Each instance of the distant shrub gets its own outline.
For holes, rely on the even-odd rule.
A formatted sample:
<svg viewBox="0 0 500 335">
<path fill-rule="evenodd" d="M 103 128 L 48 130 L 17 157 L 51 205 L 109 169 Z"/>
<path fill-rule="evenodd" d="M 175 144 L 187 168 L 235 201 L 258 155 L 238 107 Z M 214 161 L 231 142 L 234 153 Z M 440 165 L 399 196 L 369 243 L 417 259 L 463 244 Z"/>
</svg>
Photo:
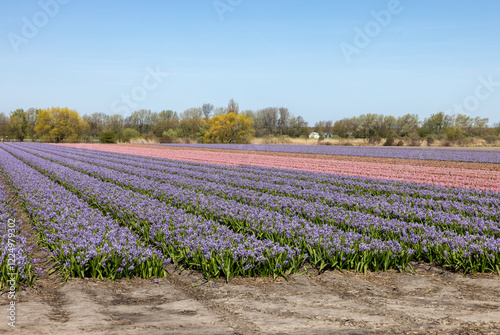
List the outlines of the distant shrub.
<svg viewBox="0 0 500 335">
<path fill-rule="evenodd" d="M 152 132 L 150 132 L 146 134 L 145 133 L 144 138 L 146 141 L 155 140 L 157 139 L 156 135 Z"/>
<path fill-rule="evenodd" d="M 408 135 L 409 145 L 412 146 L 420 146 L 421 142 L 421 138 L 418 133 L 414 132 L 415 133 L 411 133 Z"/>
<path fill-rule="evenodd" d="M 463 138 L 464 136 L 461 128 L 459 127 L 449 127 L 451 128 L 446 128 L 444 132 L 446 136 L 446 139 L 453 142 L 453 141 L 457 141 Z"/>
<path fill-rule="evenodd" d="M 496 142 L 499 138 L 498 136 L 494 135 L 486 135 L 485 137 L 484 135 L 484 140 L 489 144 L 495 144 Z"/>
<path fill-rule="evenodd" d="M 373 145 L 378 145 L 381 141 L 382 139 L 379 137 L 372 137 L 368 138 L 368 144 Z"/>
<path fill-rule="evenodd" d="M 476 139 L 475 139 L 472 137 L 466 137 L 462 138 L 457 141 L 459 146 L 464 146 L 469 147 L 467 146 L 472 146 L 476 143 Z"/>
<path fill-rule="evenodd" d="M 168 131 L 163 131 L 162 137 L 168 136 L 169 137 L 173 140 L 179 138 L 181 134 L 180 135 L 181 131 L 180 129 L 175 130 L 170 128 L 170 129 L 166 130 Z"/>
<path fill-rule="evenodd" d="M 174 138 L 173 140 L 170 136 L 163 136 L 159 139 L 159 143 L 172 143 L 174 142 Z"/>
<path fill-rule="evenodd" d="M 131 128 L 126 128 L 122 130 L 121 135 L 121 140 L 124 142 L 129 142 L 133 139 L 138 138 L 140 137 L 140 133 L 136 130 Z"/>
<path fill-rule="evenodd" d="M 66 143 L 78 143 L 79 141 L 79 140 L 78 136 L 74 135 L 72 136 L 71 136 L 66 139 L 65 140 Z"/>
<path fill-rule="evenodd" d="M 433 137 L 429 135 L 429 136 L 426 137 L 425 140 L 427 144 L 427 146 L 432 146 L 430 145 L 434 144 L 435 141 Z"/>
<path fill-rule="evenodd" d="M 403 140 L 399 140 L 397 143 L 397 146 L 404 146 L 404 141 Z"/>
<path fill-rule="evenodd" d="M 112 130 L 111 129 L 107 129 L 102 131 L 99 136 L 99 141 L 102 143 L 116 143 L 117 139 L 116 133 Z"/>
<path fill-rule="evenodd" d="M 389 139 L 388 137 L 383 145 L 386 146 L 394 146 L 395 144 L 395 138 L 391 137 L 389 137 Z"/>
</svg>

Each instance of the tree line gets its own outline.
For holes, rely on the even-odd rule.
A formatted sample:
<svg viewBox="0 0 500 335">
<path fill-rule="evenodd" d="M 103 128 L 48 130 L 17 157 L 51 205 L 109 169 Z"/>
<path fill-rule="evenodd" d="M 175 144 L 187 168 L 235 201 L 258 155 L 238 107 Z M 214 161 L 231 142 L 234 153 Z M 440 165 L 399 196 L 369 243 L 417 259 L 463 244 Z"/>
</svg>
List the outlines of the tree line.
<svg viewBox="0 0 500 335">
<path fill-rule="evenodd" d="M 0 135 L 2 139 L 15 139 L 21 141 L 27 139 L 54 142 L 100 141 L 104 142 L 127 141 L 141 137 L 147 140 L 160 140 L 160 142 L 195 141 L 202 143 L 250 143 L 253 137 L 282 136 L 307 138 L 313 130 L 323 137 L 346 138 L 362 138 L 370 140 L 398 138 L 409 138 L 416 141 L 422 139 L 445 139 L 451 141 L 459 141 L 465 138 L 481 137 L 492 143 L 499 139 L 500 131 L 500 123 L 489 127 L 487 118 L 475 117 L 461 114 L 455 115 L 447 115 L 442 112 L 436 113 L 420 122 L 418 115 L 408 114 L 398 117 L 375 114 L 367 114 L 335 121 L 330 120 L 317 122 L 312 126 L 301 116 L 294 116 L 286 107 L 269 107 L 257 111 L 247 110 L 240 111 L 238 103 L 231 99 L 226 107 L 215 107 L 208 103 L 198 107 L 190 108 L 180 113 L 170 110 L 155 112 L 144 109 L 138 110 L 127 116 L 98 113 L 80 116 L 77 111 L 66 108 L 55 107 L 44 109 L 17 109 L 8 115 L 0 112 Z"/>
<path fill-rule="evenodd" d="M 353 137 L 356 138 L 366 138 L 379 137 L 383 138 L 398 137 L 425 137 L 430 135 L 445 136 L 451 139 L 457 139 L 462 136 L 473 136 L 480 137 L 490 133 L 495 133 L 495 131 L 488 127 L 489 119 L 478 117 L 474 118 L 463 114 L 453 115 L 447 115 L 442 112 L 434 114 L 420 122 L 418 115 L 412 114 L 408 114 L 398 117 L 375 114 L 365 114 L 358 117 L 346 118 L 333 123 L 330 121 L 322 121 L 315 124 L 315 131 L 322 132 L 331 133 L 343 138 Z"/>
</svg>

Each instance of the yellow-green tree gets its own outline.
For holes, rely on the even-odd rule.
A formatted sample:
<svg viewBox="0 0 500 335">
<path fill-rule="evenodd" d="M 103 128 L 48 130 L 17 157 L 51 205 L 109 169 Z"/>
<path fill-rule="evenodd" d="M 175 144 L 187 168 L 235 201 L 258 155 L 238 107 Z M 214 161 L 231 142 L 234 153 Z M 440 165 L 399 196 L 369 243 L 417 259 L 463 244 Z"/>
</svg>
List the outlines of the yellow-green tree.
<svg viewBox="0 0 500 335">
<path fill-rule="evenodd" d="M 48 141 L 61 142 L 66 140 L 69 141 L 77 141 L 88 126 L 86 122 L 81 119 L 77 111 L 68 108 L 52 107 L 52 108 L 40 110 L 38 116 L 35 130 L 41 138 Z"/>
<path fill-rule="evenodd" d="M 243 114 L 237 114 L 233 112 L 215 116 L 208 120 L 208 126 L 209 130 L 203 136 L 204 143 L 238 143 L 236 144 L 250 143 L 255 132 L 252 119 Z"/>
</svg>

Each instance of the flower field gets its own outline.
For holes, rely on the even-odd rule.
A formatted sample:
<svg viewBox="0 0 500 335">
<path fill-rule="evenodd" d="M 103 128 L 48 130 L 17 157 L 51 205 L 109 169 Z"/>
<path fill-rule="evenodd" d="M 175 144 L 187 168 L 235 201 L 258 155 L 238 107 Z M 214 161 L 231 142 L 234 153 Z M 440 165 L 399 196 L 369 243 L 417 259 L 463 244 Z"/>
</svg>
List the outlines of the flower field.
<svg viewBox="0 0 500 335">
<path fill-rule="evenodd" d="M 21 235 L 19 223 L 15 221 L 15 212 L 7 201 L 7 193 L 6 188 L 0 185 L 0 235 L 1 239 L 0 260 L 0 290 L 4 285 L 17 287 L 20 282 L 32 283 L 35 277 L 35 270 L 34 266 L 36 262 L 27 255 L 30 250 L 26 244 L 26 238 Z"/>
<path fill-rule="evenodd" d="M 61 271 L 68 276 L 110 278 L 138 276 L 146 278 L 165 276 L 165 264 L 172 262 L 182 267 L 198 269 L 207 277 L 260 276 L 284 276 L 299 271 L 304 265 L 313 265 L 321 271 L 326 269 L 369 270 L 406 269 L 411 261 L 426 261 L 460 272 L 492 272 L 500 274 L 500 196 L 496 171 L 464 170 L 461 177 L 470 188 L 457 188 L 434 185 L 423 177 L 420 183 L 338 174 L 330 174 L 262 166 L 209 164 L 70 147 L 39 144 L 0 144 L 0 167 L 23 207 L 28 212 L 41 243 L 53 254 Z M 475 184 L 488 186 L 474 188 Z"/>
<path fill-rule="evenodd" d="M 265 167 L 354 176 L 426 184 L 438 185 L 447 187 L 468 188 L 500 192 L 500 164 L 447 162 L 408 160 L 389 161 L 385 158 L 365 160 L 358 160 L 353 155 L 351 161 L 348 156 L 338 159 L 326 159 L 301 155 L 297 156 L 247 153 L 243 151 L 235 151 L 223 150 L 215 151 L 192 148 L 167 150 L 171 147 L 142 145 L 132 146 L 74 144 L 66 144 L 65 146 L 85 148 L 153 157 L 230 166 L 240 166 L 245 165 L 259 167 Z M 500 151 L 496 151 L 496 155 L 500 155 Z"/>
<path fill-rule="evenodd" d="M 365 157 L 398 158 L 403 159 L 431 160 L 444 161 L 467 162 L 492 163 L 495 164 L 500 163 L 500 155 L 498 150 L 476 150 L 452 148 L 443 149 L 441 148 L 400 147 L 358 146 L 338 146 L 316 145 L 287 145 L 273 144 L 269 145 L 239 144 L 160 144 L 166 146 L 193 147 L 200 148 L 223 149 L 254 151 L 277 152 L 291 153 L 352 156 Z"/>
</svg>

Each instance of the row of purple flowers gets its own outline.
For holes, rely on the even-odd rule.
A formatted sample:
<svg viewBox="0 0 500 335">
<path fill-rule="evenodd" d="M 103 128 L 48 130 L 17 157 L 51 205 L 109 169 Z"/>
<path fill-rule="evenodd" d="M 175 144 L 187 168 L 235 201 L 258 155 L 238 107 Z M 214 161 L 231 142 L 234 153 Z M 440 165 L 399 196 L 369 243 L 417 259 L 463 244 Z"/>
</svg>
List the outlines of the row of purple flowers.
<svg viewBox="0 0 500 335">
<path fill-rule="evenodd" d="M 49 250 L 58 267 L 65 276 L 81 277 L 114 278 L 137 276 L 146 277 L 165 275 L 164 265 L 168 262 L 161 254 L 150 247 L 143 244 L 139 238 L 127 229 L 120 226 L 115 220 L 99 211 L 92 208 L 74 194 L 27 165 L 9 153 L 6 144 L 0 144 L 0 164 L 17 197 L 29 216 L 42 246 Z"/>
<path fill-rule="evenodd" d="M 33 169 L 41 172 L 79 196 L 89 204 L 112 216 L 123 225 L 129 226 L 142 237 L 149 239 L 150 243 L 174 261 L 184 266 L 201 269 L 207 276 L 224 277 L 229 278 L 236 275 L 285 275 L 285 271 L 297 271 L 306 255 L 300 254 L 299 250 L 265 239 L 258 239 L 254 236 L 235 232 L 224 225 L 218 223 L 167 205 L 155 199 L 108 182 L 97 179 L 10 146 L 6 150 L 30 165 Z"/>
</svg>

